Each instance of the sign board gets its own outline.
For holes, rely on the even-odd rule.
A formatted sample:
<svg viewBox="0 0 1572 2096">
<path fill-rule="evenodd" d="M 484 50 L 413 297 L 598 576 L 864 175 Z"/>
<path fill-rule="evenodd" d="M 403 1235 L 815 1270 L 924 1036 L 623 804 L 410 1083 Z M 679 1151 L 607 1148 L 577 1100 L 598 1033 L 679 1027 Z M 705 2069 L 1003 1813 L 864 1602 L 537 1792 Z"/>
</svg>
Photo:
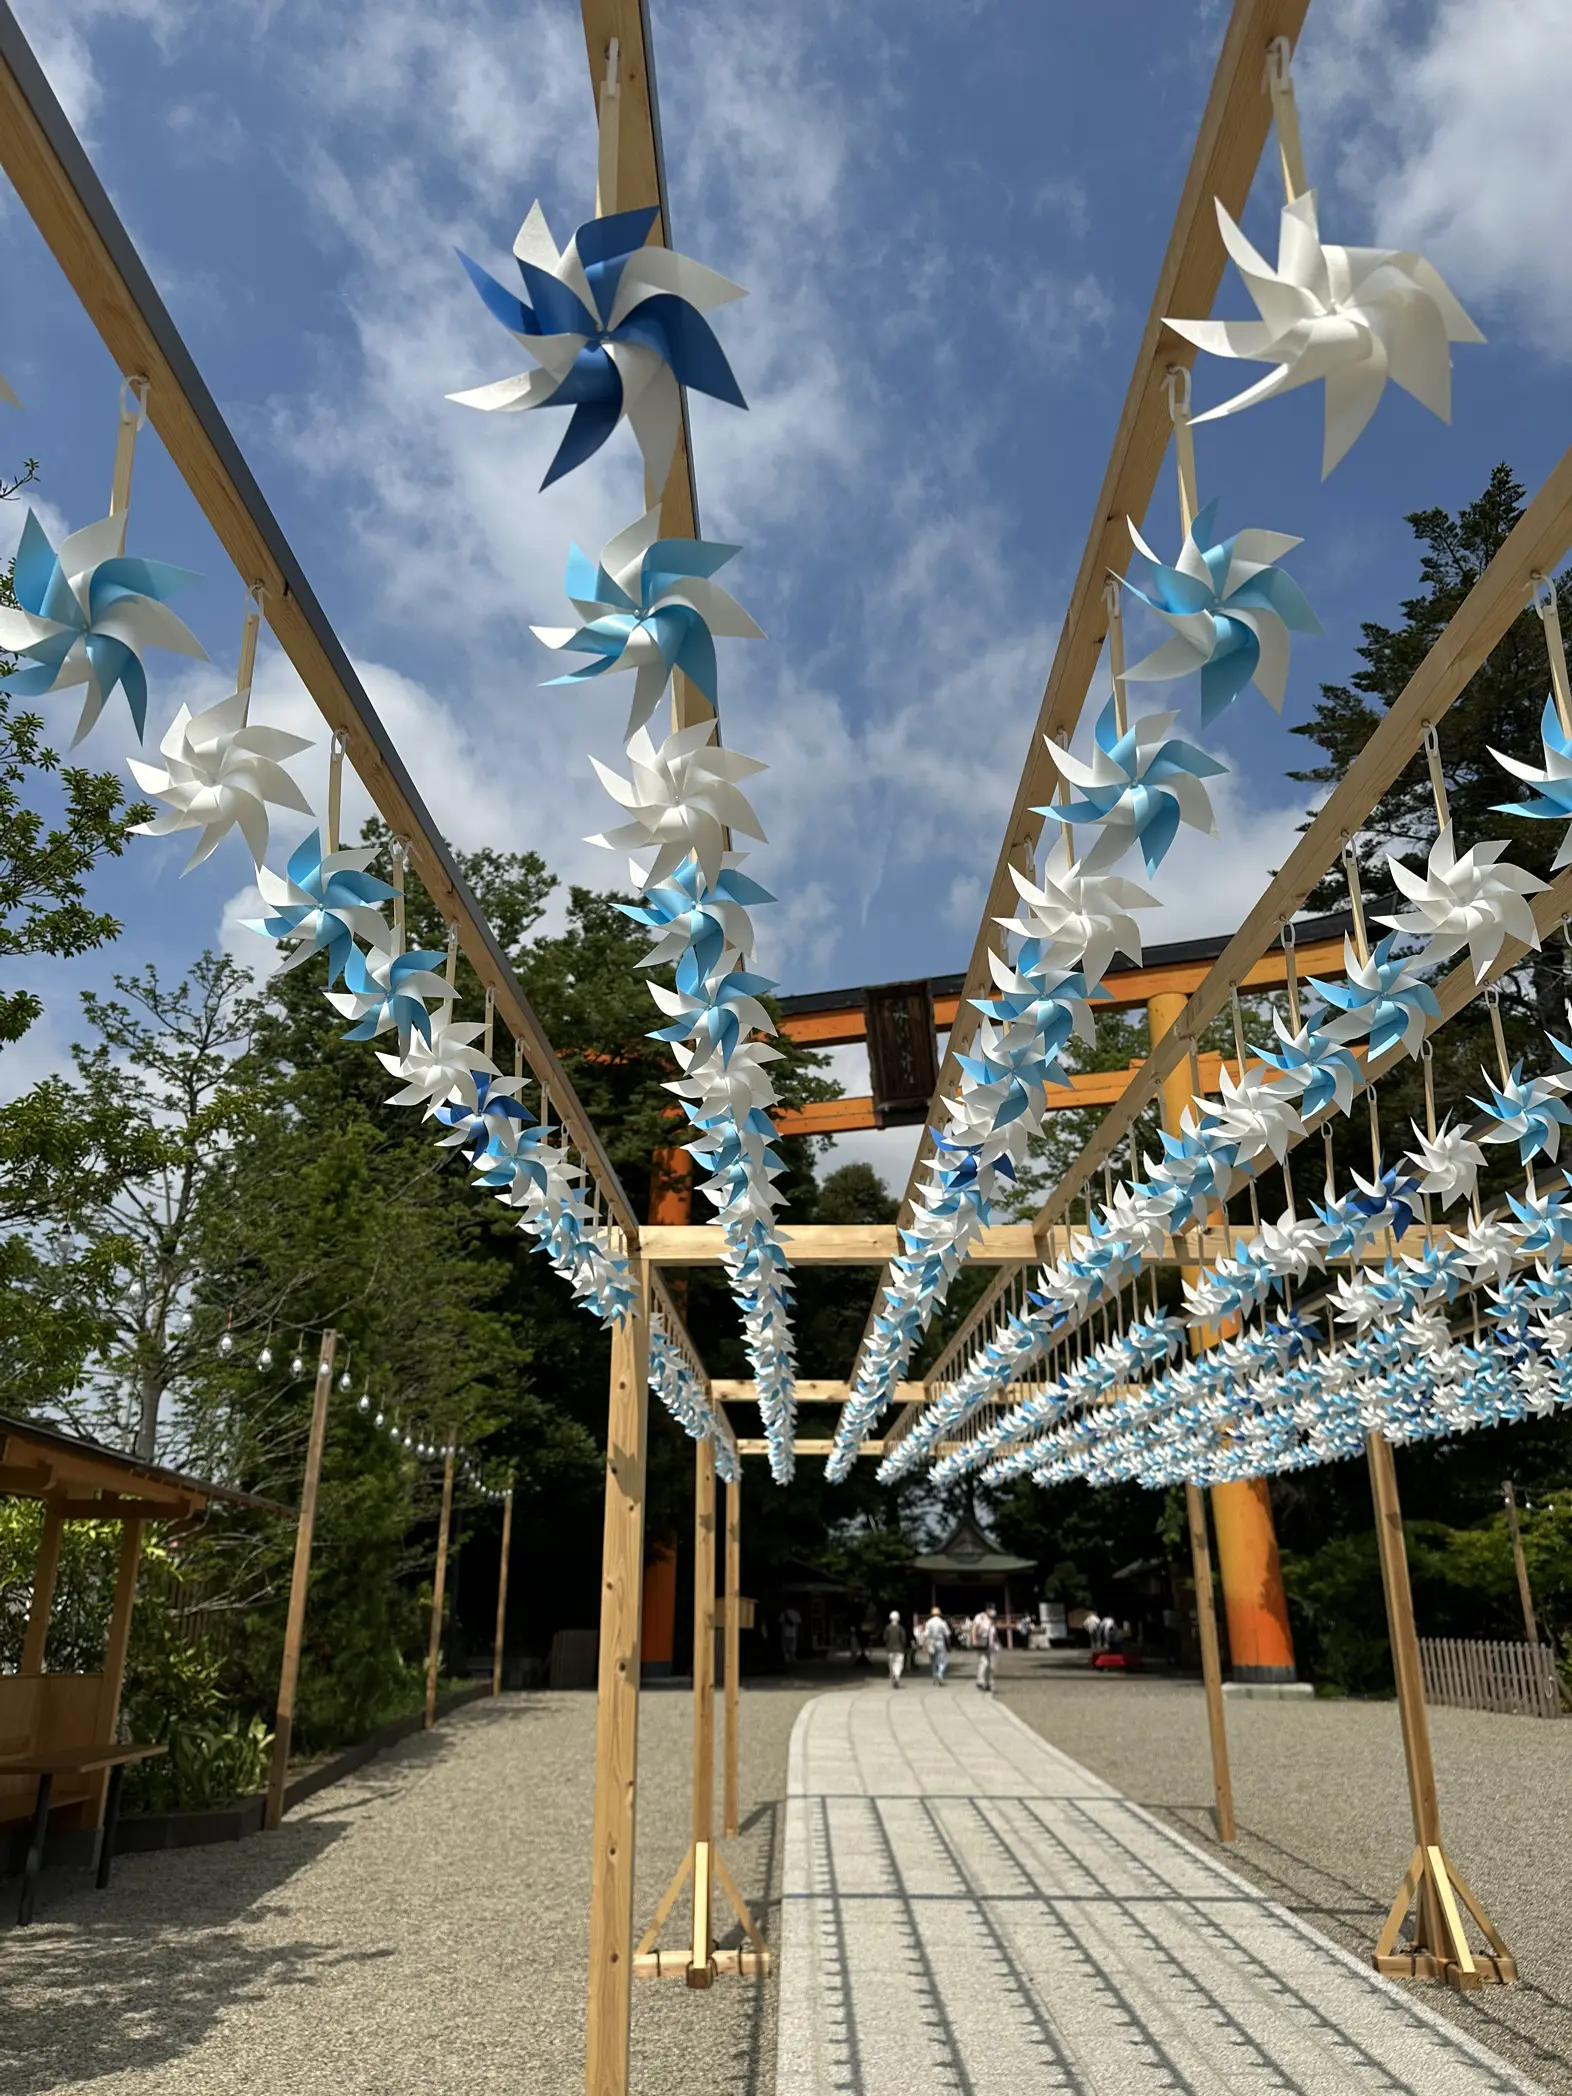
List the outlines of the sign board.
<svg viewBox="0 0 1572 2096">
<path fill-rule="evenodd" d="M 874 1120 L 877 1128 L 919 1125 L 925 1122 L 938 1075 L 937 1039 L 930 986 L 926 981 L 871 986 L 864 991 L 866 1031 Z"/>
</svg>

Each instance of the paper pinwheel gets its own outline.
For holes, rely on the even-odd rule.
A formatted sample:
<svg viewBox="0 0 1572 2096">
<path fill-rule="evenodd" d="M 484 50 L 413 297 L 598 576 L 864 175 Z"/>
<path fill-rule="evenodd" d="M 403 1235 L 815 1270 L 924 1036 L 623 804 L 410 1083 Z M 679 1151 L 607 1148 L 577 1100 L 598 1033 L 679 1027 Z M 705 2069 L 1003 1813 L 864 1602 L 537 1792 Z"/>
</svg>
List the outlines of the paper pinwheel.
<svg viewBox="0 0 1572 2096">
<path fill-rule="evenodd" d="M 1281 214 L 1277 269 L 1270 267 L 1220 204 L 1215 204 L 1222 238 L 1261 317 L 1255 322 L 1167 319 L 1166 325 L 1207 353 L 1272 363 L 1271 373 L 1196 419 L 1199 423 L 1231 414 L 1265 399 L 1322 379 L 1326 381 L 1323 479 L 1339 462 L 1369 422 L 1389 377 L 1443 421 L 1450 421 L 1450 342 L 1480 343 L 1485 340 L 1432 265 L 1412 251 L 1347 248 L 1320 242 L 1315 194 L 1311 190 L 1285 206 Z"/>
<path fill-rule="evenodd" d="M 1140 929 L 1130 911 L 1158 907 L 1156 899 L 1130 881 L 1114 875 L 1088 876 L 1077 869 L 1055 877 L 1045 874 L 1038 885 L 1011 862 L 1009 870 L 1023 907 L 1015 918 L 996 918 L 997 924 L 1024 937 L 1015 965 L 1022 974 L 1035 975 L 1043 967 L 1078 968 L 1088 984 L 1098 983 L 1117 951 L 1139 964 L 1142 955 Z"/>
<path fill-rule="evenodd" d="M 1290 1278 L 1297 1284 L 1303 1284 L 1312 1270 L 1319 1270 L 1322 1263 L 1322 1234 L 1316 1225 L 1286 1210 L 1276 1223 L 1264 1222 L 1255 1243 L 1255 1255 L 1266 1269 L 1279 1278 Z"/>
<path fill-rule="evenodd" d="M 1302 1117 L 1312 1117 L 1334 1102 L 1340 1114 L 1350 1112 L 1355 1095 L 1365 1082 L 1363 1073 L 1351 1050 L 1330 1044 L 1307 1025 L 1290 1034 L 1280 1015 L 1274 1014 L 1274 1027 L 1283 1052 L 1277 1054 L 1266 1048 L 1255 1049 L 1262 1061 L 1281 1073 L 1283 1088 L 1296 1093 Z"/>
<path fill-rule="evenodd" d="M 1469 1267 L 1476 1282 L 1488 1275 L 1498 1283 L 1510 1273 L 1518 1253 L 1517 1242 L 1510 1229 L 1504 1222 L 1487 1217 L 1470 1224 L 1465 1234 L 1449 1233 L 1463 1260 Z"/>
<path fill-rule="evenodd" d="M 129 767 L 142 790 L 167 804 L 166 812 L 135 828 L 135 834 L 162 836 L 197 828 L 201 833 L 184 872 L 205 860 L 233 826 L 239 828 L 258 868 L 265 860 L 269 834 L 267 803 L 310 815 L 310 807 L 301 789 L 278 761 L 311 748 L 309 741 L 280 730 L 244 722 L 247 697 L 239 692 L 196 715 L 182 705 L 160 744 L 166 770 L 130 758 Z"/>
<path fill-rule="evenodd" d="M 1553 695 L 1546 700 L 1541 719 L 1544 766 L 1539 770 L 1492 748 L 1491 754 L 1504 769 L 1533 788 L 1531 797 L 1519 803 L 1497 804 L 1495 811 L 1535 820 L 1557 820 L 1572 823 L 1572 741 L 1563 734 Z M 1572 827 L 1568 828 L 1551 869 L 1560 870 L 1572 862 Z"/>
<path fill-rule="evenodd" d="M 575 545 L 570 548 L 565 591 L 585 622 L 576 628 L 531 628 L 546 647 L 588 654 L 596 659 L 549 682 L 555 685 L 581 683 L 618 669 L 635 671 L 634 693 L 624 741 L 650 719 L 673 670 L 681 670 L 714 704 L 718 682 L 714 636 L 763 639 L 762 631 L 726 591 L 710 579 L 740 548 L 698 540 L 657 538 L 659 511 L 654 509 L 606 544 L 598 567 Z"/>
<path fill-rule="evenodd" d="M 703 722 L 670 734 L 657 750 L 646 729 L 640 729 L 627 745 L 632 777 L 626 781 L 592 757 L 591 762 L 607 791 L 634 819 L 615 830 L 586 840 L 615 849 L 656 848 L 657 856 L 642 884 L 659 885 L 692 853 L 707 887 L 713 887 L 721 874 L 728 830 L 764 841 L 762 829 L 736 782 L 766 770 L 766 765 L 713 743 L 713 723 Z"/>
<path fill-rule="evenodd" d="M 1340 984 L 1311 978 L 1311 985 L 1337 1014 L 1320 1013 L 1313 1022 L 1315 1030 L 1329 1040 L 1347 1042 L 1368 1037 L 1370 1056 L 1377 1057 L 1399 1042 L 1411 1057 L 1418 1058 L 1426 1035 L 1426 1019 L 1440 1019 L 1440 1007 L 1432 989 L 1414 974 L 1418 959 L 1392 959 L 1393 934 L 1378 943 L 1367 962 L 1360 963 L 1351 940 L 1345 938 L 1346 982 Z"/>
<path fill-rule="evenodd" d="M 1398 931 L 1427 939 L 1426 961 L 1446 961 L 1467 944 L 1477 981 L 1482 981 L 1508 935 L 1537 950 L 1540 938 L 1526 897 L 1541 892 L 1547 884 L 1520 867 L 1498 863 L 1508 846 L 1504 841 L 1474 844 L 1458 859 L 1450 821 L 1441 831 L 1430 851 L 1426 878 L 1415 874 L 1390 854 L 1387 862 L 1395 884 L 1416 908 L 1404 914 L 1378 917 L 1377 921 Z"/>
<path fill-rule="evenodd" d="M 1210 724 L 1252 680 L 1276 711 L 1282 711 L 1289 663 L 1289 632 L 1320 634 L 1323 630 L 1295 581 L 1272 563 L 1302 542 L 1298 538 L 1270 531 L 1244 530 L 1221 542 L 1211 543 L 1217 506 L 1215 500 L 1196 515 L 1175 566 L 1163 565 L 1131 521 L 1128 526 L 1136 548 L 1155 571 L 1155 581 L 1144 590 L 1124 578 L 1126 588 L 1174 628 L 1172 639 L 1124 672 L 1127 681 L 1165 680 L 1201 671 L 1202 725 Z"/>
<path fill-rule="evenodd" d="M 518 338 L 540 368 L 448 397 L 481 410 L 511 412 L 549 405 L 572 406 L 573 416 L 542 485 L 547 487 L 596 452 L 625 414 L 642 452 L 648 484 L 659 491 L 668 478 L 680 425 L 681 385 L 744 408 L 745 401 L 704 312 L 745 295 L 743 288 L 667 248 L 643 244 L 659 213 L 657 206 L 614 214 L 583 224 L 559 255 L 538 202 L 533 205 L 513 245 L 527 296 L 517 297 L 461 252 L 459 257 L 488 310 Z"/>
<path fill-rule="evenodd" d="M 647 985 L 654 1003 L 675 1023 L 652 1032 L 651 1038 L 672 1041 L 695 1039 L 705 1048 L 714 1048 L 726 1061 L 742 1037 L 751 1031 L 774 1035 L 775 1028 L 759 998 L 777 985 L 771 979 L 742 970 L 734 970 L 694 995 L 653 983 Z"/>
<path fill-rule="evenodd" d="M 1556 1080 L 1536 1077 L 1523 1081 L 1521 1061 L 1513 1065 L 1508 1079 L 1501 1086 L 1486 1078 L 1490 1101 L 1473 1100 L 1494 1125 L 1482 1138 L 1487 1143 L 1517 1142 L 1520 1162 L 1526 1164 L 1541 1153 L 1554 1160 L 1558 1153 L 1561 1128 L 1572 1126 L 1572 1112 L 1565 1103 Z"/>
<path fill-rule="evenodd" d="M 1233 1147 L 1238 1163 L 1245 1164 L 1265 1151 L 1281 1164 L 1290 1145 L 1305 1134 L 1303 1123 L 1289 1087 L 1273 1086 L 1259 1070 L 1247 1070 L 1243 1078 L 1236 1080 L 1225 1065 L 1220 1075 L 1221 1109 L 1216 1115 L 1220 1138 Z M 1196 1104 L 1204 1114 L 1211 1102 L 1199 1099 Z"/>
<path fill-rule="evenodd" d="M 441 952 L 412 950 L 396 955 L 375 945 L 364 952 L 356 945 L 347 957 L 343 969 L 344 990 L 326 992 L 329 1004 L 355 1022 L 344 1038 L 367 1041 L 396 1027 L 402 1055 L 408 1056 L 414 1034 L 429 1042 L 432 1035 L 426 999 L 443 999 L 451 994 L 444 978 L 435 972 L 446 958 Z"/>
<path fill-rule="evenodd" d="M 257 868 L 257 885 L 271 913 L 261 920 L 247 920 L 248 928 L 295 948 L 284 964 L 286 972 L 322 950 L 329 955 L 329 983 L 338 981 L 358 940 L 385 949 L 390 943 L 389 929 L 376 905 L 392 900 L 395 889 L 366 870 L 377 854 L 374 848 L 323 853 L 320 832 L 313 832 L 293 851 L 282 879 L 264 865 Z"/>
<path fill-rule="evenodd" d="M 85 684 L 86 692 L 72 747 L 90 731 L 117 685 L 124 690 L 139 741 L 145 730 L 147 686 L 141 655 L 150 645 L 205 660 L 205 651 L 179 618 L 166 608 L 165 599 L 201 577 L 179 567 L 122 554 L 125 516 L 113 515 L 68 536 L 56 554 L 33 513 L 29 510 L 16 555 L 13 579 L 17 607 L 0 607 L 0 647 L 32 662 L 3 681 L 6 688 L 26 698 Z"/>
<path fill-rule="evenodd" d="M 1115 863 L 1134 843 L 1139 843 L 1149 877 L 1154 874 L 1171 845 L 1181 820 L 1215 837 L 1216 825 L 1202 779 L 1224 773 L 1227 769 L 1187 742 L 1164 739 L 1178 714 L 1151 714 L 1134 721 L 1122 737 L 1118 732 L 1112 699 L 1101 712 L 1095 730 L 1096 754 L 1088 766 L 1051 742 L 1046 746 L 1058 770 L 1084 797 L 1066 804 L 1051 804 L 1033 811 L 1067 824 L 1087 822 L 1099 825 L 1101 833 L 1080 864 L 1082 873 L 1100 872 Z"/>
<path fill-rule="evenodd" d="M 378 1051 L 378 1059 L 391 1075 L 403 1081 L 403 1088 L 388 1099 L 390 1105 L 426 1105 L 426 1119 L 434 1117 L 440 1107 L 456 1099 L 475 1113 L 481 1104 L 476 1080 L 483 1076 L 494 1078 L 498 1075 L 494 1065 L 475 1044 L 485 1029 L 480 1022 L 438 1023 L 428 1037 L 417 1034 L 411 1039 L 408 1052 L 397 1056 Z"/>
<path fill-rule="evenodd" d="M 747 907 L 774 900 L 769 892 L 735 867 L 724 866 L 713 887 L 705 887 L 697 861 L 689 856 L 665 883 L 647 890 L 642 904 L 616 904 L 621 913 L 660 935 L 640 965 L 650 967 L 675 963 L 677 988 L 691 993 L 737 958 L 746 958 L 753 951 L 754 935 Z"/>
<path fill-rule="evenodd" d="M 1485 1161 L 1482 1148 L 1462 1128 L 1452 1128 L 1449 1116 L 1433 1138 L 1428 1137 L 1411 1121 L 1417 1148 L 1404 1160 L 1416 1168 L 1418 1192 L 1436 1195 L 1444 1211 L 1460 1196 L 1472 1197 L 1478 1174 Z"/>
</svg>

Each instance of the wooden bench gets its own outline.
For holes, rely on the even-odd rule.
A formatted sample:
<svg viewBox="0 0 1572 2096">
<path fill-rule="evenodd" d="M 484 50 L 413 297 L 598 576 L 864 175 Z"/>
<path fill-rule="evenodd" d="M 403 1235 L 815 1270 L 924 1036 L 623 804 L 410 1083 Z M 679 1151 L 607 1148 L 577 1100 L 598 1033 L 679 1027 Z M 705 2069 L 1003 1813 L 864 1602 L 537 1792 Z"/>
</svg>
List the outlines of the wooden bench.
<svg viewBox="0 0 1572 2096">
<path fill-rule="evenodd" d="M 166 1754 L 165 1744 L 101 1743 L 76 1747 L 51 1747 L 35 1753 L 0 1752 L 0 1774 L 37 1777 L 37 1793 L 18 1909 L 18 1926 L 31 1923 L 55 1777 L 93 1774 L 108 1769 L 109 1777 L 96 1880 L 99 1890 L 109 1885 L 125 1767 Z"/>
</svg>

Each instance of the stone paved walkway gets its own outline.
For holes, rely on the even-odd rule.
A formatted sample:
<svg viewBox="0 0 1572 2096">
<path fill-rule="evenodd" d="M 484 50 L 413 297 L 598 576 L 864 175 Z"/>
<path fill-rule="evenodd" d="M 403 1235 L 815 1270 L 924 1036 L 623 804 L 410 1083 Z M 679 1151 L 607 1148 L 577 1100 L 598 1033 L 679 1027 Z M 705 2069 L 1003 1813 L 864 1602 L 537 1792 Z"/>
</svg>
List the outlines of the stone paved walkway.
<svg viewBox="0 0 1572 2096">
<path fill-rule="evenodd" d="M 1383 1980 L 1039 1738 L 1008 1711 L 962 1682 L 942 1690 L 921 1681 L 817 1699 L 804 1707 L 792 1735 L 781 1943 L 777 2096 L 1035 2096 L 1070 2091 L 1121 2096 L 1392 2092 L 1407 2096 L 1517 2096 L 1538 2087 L 1427 2009 L 1420 1993 Z"/>
</svg>

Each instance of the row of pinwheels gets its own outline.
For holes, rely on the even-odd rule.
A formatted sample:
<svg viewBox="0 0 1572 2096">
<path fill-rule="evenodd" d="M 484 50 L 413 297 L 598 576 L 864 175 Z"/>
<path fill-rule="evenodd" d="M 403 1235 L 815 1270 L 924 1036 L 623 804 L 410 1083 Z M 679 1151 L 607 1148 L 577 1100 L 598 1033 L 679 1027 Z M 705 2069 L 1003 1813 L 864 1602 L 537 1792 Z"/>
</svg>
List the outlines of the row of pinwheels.
<svg viewBox="0 0 1572 2096">
<path fill-rule="evenodd" d="M 596 562 L 573 546 L 564 584 L 578 623 L 534 630 L 545 646 L 590 658 L 554 682 L 581 687 L 611 672 L 633 673 L 633 696 L 624 734 L 629 776 L 595 762 L 597 774 L 628 820 L 591 842 L 654 855 L 629 867 L 638 902 L 622 907 L 653 936 L 645 966 L 673 968 L 673 986 L 648 985 L 664 1021 L 653 1036 L 670 1043 L 680 1074 L 669 1086 L 692 1130 L 686 1147 L 704 1174 L 698 1184 L 724 1231 L 726 1271 L 740 1310 L 775 1478 L 791 1475 L 794 1419 L 788 1276 L 775 1219 L 781 1162 L 774 1148 L 771 1024 L 760 999 L 773 985 L 753 971 L 752 907 L 772 898 L 742 870 L 736 837 L 763 838 L 740 783 L 765 767 L 722 747 L 709 716 L 658 735 L 656 712 L 679 675 L 714 708 L 718 700 L 717 637 L 761 638 L 760 629 L 714 578 L 739 549 L 702 540 L 661 538 L 659 502 L 675 457 L 681 385 L 745 405 L 705 312 L 742 294 L 738 286 L 669 249 L 644 245 L 658 214 L 652 209 L 613 213 L 583 224 L 559 254 L 536 203 L 515 240 L 523 297 L 461 257 L 486 306 L 518 339 L 538 368 L 452 397 L 488 412 L 571 405 L 574 414 L 547 476 L 548 485 L 598 450 L 622 418 L 630 423 L 655 500 L 645 516 L 609 540 Z"/>
<path fill-rule="evenodd" d="M 1299 541 L 1255 529 L 1215 540 L 1216 504 L 1196 505 L 1186 373 L 1171 391 L 1185 533 L 1177 563 L 1166 567 L 1132 523 L 1131 536 L 1152 577 L 1125 588 L 1171 629 L 1166 643 L 1126 671 L 1114 653 L 1114 694 L 1098 720 L 1090 763 L 1049 747 L 1073 797 L 1037 812 L 1060 826 L 1067 858 L 1034 885 L 1016 873 L 1023 907 L 1006 925 L 1014 960 L 992 962 L 1000 997 L 978 1002 L 984 1021 L 951 1101 L 861 1357 L 829 1470 L 843 1476 L 998 1195 L 1008 1190 L 1052 1084 L 1065 1082 L 1056 1057 L 1072 1033 L 1088 1038 L 1089 1002 L 1114 945 L 1138 961 L 1141 944 L 1127 912 L 1154 900 L 1109 871 L 1135 847 L 1153 876 L 1183 823 L 1215 833 L 1205 781 L 1224 769 L 1197 746 L 1173 737 L 1174 713 L 1127 718 L 1127 685 L 1199 673 L 1203 725 L 1252 682 L 1277 709 L 1284 703 L 1290 634 L 1320 630 L 1297 585 L 1274 564 Z M 1351 1108 L 1365 1085 L 1353 1044 L 1378 1057 L 1399 1041 L 1415 1055 L 1439 1009 L 1421 971 L 1467 948 L 1482 978 L 1508 935 L 1538 944 L 1527 898 L 1543 886 L 1484 842 L 1459 855 L 1444 810 L 1425 876 L 1395 863 L 1393 876 L 1412 906 L 1371 953 L 1349 943 L 1346 982 L 1317 984 L 1322 1003 L 1306 1025 L 1281 1026 L 1276 1050 L 1222 1083 L 1222 1101 L 1197 1100 L 1158 1158 L 1095 1217 L 1076 1257 L 1043 1283 L 1043 1319 L 1016 1319 L 980 1344 L 966 1371 L 884 1466 L 887 1477 L 906 1471 L 1035 1356 L 1051 1331 L 1130 1278 L 1173 1232 L 1205 1218 L 1261 1161 L 1282 1158 L 1310 1115 Z M 1218 205 L 1220 231 L 1262 318 L 1248 324 L 1172 320 L 1169 326 L 1207 352 L 1268 362 L 1269 376 L 1198 420 L 1211 420 L 1312 380 L 1326 380 L 1326 473 L 1363 430 L 1389 376 L 1445 420 L 1450 415 L 1450 342 L 1483 339 L 1432 267 L 1413 253 L 1337 248 L 1320 241 L 1314 193 L 1291 195 L 1282 215 L 1278 267 L 1272 270 Z M 1394 1201 L 1420 1184 L 1462 1190 L 1480 1153 L 1470 1136 L 1449 1124 L 1422 1137 L 1409 1182 L 1391 1167 L 1309 1222 L 1290 1213 L 1257 1235 L 1256 1258 L 1287 1276 L 1392 1221 Z M 1572 814 L 1572 725 L 1546 710 L 1543 768 L 1502 759 L 1535 793 L 1508 813 Z M 1556 1084 L 1504 1070 L 1485 1107 L 1489 1140 L 1525 1140 L 1526 1129 L 1557 1125 Z M 1214 1318 L 1248 1292 L 1237 1278 L 1218 1272 L 1194 1296 L 1191 1321 Z M 1396 954 L 1398 933 L 1424 940 L 1419 954 Z"/>
</svg>

